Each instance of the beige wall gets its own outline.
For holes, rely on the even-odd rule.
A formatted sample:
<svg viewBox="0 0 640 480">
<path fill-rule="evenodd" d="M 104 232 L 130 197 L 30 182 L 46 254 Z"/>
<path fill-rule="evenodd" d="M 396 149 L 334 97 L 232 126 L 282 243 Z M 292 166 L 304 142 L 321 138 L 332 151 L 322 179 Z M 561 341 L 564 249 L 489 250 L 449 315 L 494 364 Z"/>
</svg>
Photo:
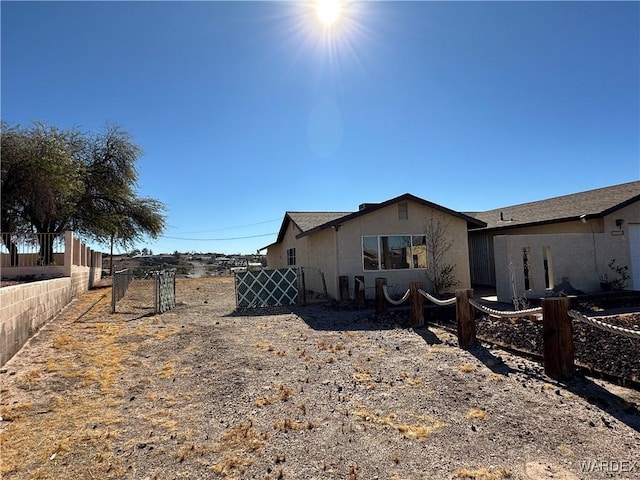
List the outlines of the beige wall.
<svg viewBox="0 0 640 480">
<path fill-rule="evenodd" d="M 344 224 L 337 232 L 338 244 L 338 269 L 335 276 L 336 283 L 339 276 L 348 276 L 350 291 L 353 297 L 354 279 L 356 275 L 364 275 L 367 298 L 375 297 L 375 277 L 386 277 L 390 292 L 399 295 L 403 294 L 409 287 L 410 282 L 417 281 L 422 282 L 423 288 L 428 289 L 425 269 L 416 269 L 365 271 L 363 267 L 362 248 L 362 237 L 368 235 L 424 235 L 426 220 L 436 215 L 451 222 L 447 230 L 454 244 L 448 252 L 447 262 L 456 264 L 455 275 L 460 282 L 459 288 L 470 288 L 467 233 L 467 225 L 465 220 L 445 214 L 438 210 L 412 202 L 408 202 L 408 220 L 399 220 L 397 203 L 362 216 Z M 338 295 L 337 288 L 334 295 Z"/>
<path fill-rule="evenodd" d="M 398 218 L 398 206 L 395 204 L 355 218 L 341 225 L 338 229 L 329 228 L 309 236 L 294 239 L 299 230 L 291 225 L 280 244 L 268 248 L 267 257 L 269 268 L 286 268 L 286 249 L 296 247 L 297 266 L 316 267 L 324 273 L 328 294 L 334 298 L 339 298 L 339 276 L 349 277 L 350 296 L 353 296 L 355 276 L 364 276 L 367 298 L 374 298 L 375 277 L 385 277 L 391 293 L 404 294 L 410 282 L 417 281 L 422 282 L 423 288 L 428 289 L 425 269 L 365 271 L 363 267 L 362 250 L 362 237 L 366 235 L 424 235 L 426 219 L 436 215 L 451 221 L 447 231 L 454 243 L 448 253 L 448 262 L 456 264 L 455 274 L 460 283 L 457 288 L 470 288 L 467 233 L 467 225 L 465 220 L 445 214 L 440 211 L 412 202 L 408 202 L 408 219 L 402 220 Z"/>
<path fill-rule="evenodd" d="M 305 240 L 307 249 L 306 254 L 305 263 L 300 265 L 314 268 L 305 270 L 305 280 L 307 288 L 317 292 L 322 292 L 323 288 L 322 284 L 323 278 L 329 295 L 334 298 L 339 298 L 338 287 L 336 248 L 336 231 L 332 227 L 321 231 L 311 236 L 304 237 L 300 240 Z"/>
<path fill-rule="evenodd" d="M 566 278 L 574 288 L 586 292 L 596 292 L 601 290 L 600 283 L 602 275 L 614 275 L 607 264 L 615 258 L 617 264 L 632 267 L 628 233 L 628 224 L 640 223 L 640 203 L 636 203 L 598 220 L 590 220 L 582 227 L 588 229 L 588 233 L 569 233 L 511 234 L 494 237 L 494 257 L 496 272 L 496 290 L 499 301 L 511 302 L 512 295 L 510 263 L 513 267 L 517 295 L 535 297 L 543 296 L 549 293 L 545 286 L 543 259 L 543 248 L 548 246 L 550 253 L 551 290 Z M 529 264 L 530 290 L 525 293 L 522 250 L 525 246 L 530 248 Z M 625 219 L 621 229 L 616 225 L 616 219 Z M 592 232 L 591 225 L 592 221 L 594 225 Z"/>
<path fill-rule="evenodd" d="M 267 253 L 267 264 L 269 269 L 285 268 L 292 267 L 287 264 L 287 249 L 296 248 L 296 267 L 305 267 L 305 286 L 308 291 L 319 294 L 324 291 L 323 281 L 327 284 L 327 292 L 333 292 L 336 287 L 335 273 L 336 269 L 335 253 L 335 232 L 332 228 L 324 230 L 312 236 L 307 236 L 296 240 L 295 236 L 301 232 L 294 224 L 290 223 L 281 243 L 269 247 Z"/>
<path fill-rule="evenodd" d="M 40 327 L 50 320 L 57 314 L 75 297 L 88 290 L 99 278 L 100 270 L 87 267 L 73 267 L 70 277 L 33 282 L 0 288 L 0 366 L 7 362 Z"/>
<path fill-rule="evenodd" d="M 300 233 L 301 233 L 300 229 L 294 226 L 293 222 L 290 222 L 288 227 L 284 235 L 282 242 L 269 247 L 267 251 L 267 264 L 269 269 L 287 268 L 287 250 L 290 248 L 296 248 L 296 263 L 299 263 L 297 259 L 299 253 L 302 254 L 303 246 L 298 244 L 299 241 L 294 237 Z"/>
</svg>

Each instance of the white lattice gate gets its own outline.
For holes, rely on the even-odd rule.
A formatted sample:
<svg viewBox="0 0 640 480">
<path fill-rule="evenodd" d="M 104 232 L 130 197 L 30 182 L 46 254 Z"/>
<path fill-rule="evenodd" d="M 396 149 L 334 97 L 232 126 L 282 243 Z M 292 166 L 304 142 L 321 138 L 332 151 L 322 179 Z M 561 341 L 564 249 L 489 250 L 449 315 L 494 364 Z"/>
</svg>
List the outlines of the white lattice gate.
<svg viewBox="0 0 640 480">
<path fill-rule="evenodd" d="M 246 308 L 272 306 L 293 305 L 298 303 L 298 275 L 296 269 L 292 268 L 284 269 L 266 270 L 250 270 L 246 272 L 236 274 L 235 280 L 236 290 L 236 308 Z"/>
<path fill-rule="evenodd" d="M 163 313 L 174 308 L 176 303 L 175 299 L 176 295 L 175 294 L 176 287 L 175 280 L 175 271 L 164 270 L 154 274 L 155 284 L 155 313 Z"/>
</svg>

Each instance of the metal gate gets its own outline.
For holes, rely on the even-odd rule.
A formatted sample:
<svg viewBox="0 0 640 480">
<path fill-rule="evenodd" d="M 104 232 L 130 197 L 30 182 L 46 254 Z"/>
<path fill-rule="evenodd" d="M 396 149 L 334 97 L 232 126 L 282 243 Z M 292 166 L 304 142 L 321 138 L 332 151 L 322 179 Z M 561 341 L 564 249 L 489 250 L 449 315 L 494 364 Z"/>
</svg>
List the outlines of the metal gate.
<svg viewBox="0 0 640 480">
<path fill-rule="evenodd" d="M 298 275 L 296 269 L 291 268 L 268 270 L 269 269 L 258 270 L 249 270 L 245 272 L 236 274 L 235 280 L 236 290 L 236 308 L 247 308 L 271 306 L 294 305 L 298 303 Z"/>
<path fill-rule="evenodd" d="M 112 280 L 112 313 L 132 313 L 141 315 L 154 313 L 156 314 L 165 312 L 175 307 L 175 271 L 171 270 L 151 271 L 141 272 L 137 276 L 132 270 L 124 270 L 115 273 Z"/>
</svg>

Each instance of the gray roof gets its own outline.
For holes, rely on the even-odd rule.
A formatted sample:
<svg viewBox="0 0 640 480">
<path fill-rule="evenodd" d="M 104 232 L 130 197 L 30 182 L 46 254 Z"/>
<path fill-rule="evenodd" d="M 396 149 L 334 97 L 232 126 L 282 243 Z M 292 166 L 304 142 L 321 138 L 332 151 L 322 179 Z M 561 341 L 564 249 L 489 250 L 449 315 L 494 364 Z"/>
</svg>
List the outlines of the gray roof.
<svg viewBox="0 0 640 480">
<path fill-rule="evenodd" d="M 468 213 L 467 214 L 485 222 L 487 226 L 482 230 L 509 228 L 554 223 L 577 220 L 584 214 L 587 218 L 595 218 L 607 215 L 636 201 L 640 200 L 640 181 L 628 183 L 572 194 L 556 197 L 544 200 L 500 208 L 483 212 Z"/>
<path fill-rule="evenodd" d="M 353 212 L 287 212 L 286 214 L 303 233 L 327 223 L 343 217 Z"/>
<path fill-rule="evenodd" d="M 380 203 L 369 203 L 363 204 L 361 209 L 355 212 L 286 212 L 276 241 L 272 244 L 262 248 L 263 250 L 282 241 L 290 222 L 293 222 L 301 231 L 298 237 L 309 235 L 321 230 L 335 226 L 352 219 L 372 212 L 398 202 L 408 200 L 414 201 L 422 205 L 428 206 L 447 213 L 464 219 L 467 223 L 469 228 L 484 226 L 484 222 L 465 214 L 451 210 L 407 193 Z"/>
</svg>

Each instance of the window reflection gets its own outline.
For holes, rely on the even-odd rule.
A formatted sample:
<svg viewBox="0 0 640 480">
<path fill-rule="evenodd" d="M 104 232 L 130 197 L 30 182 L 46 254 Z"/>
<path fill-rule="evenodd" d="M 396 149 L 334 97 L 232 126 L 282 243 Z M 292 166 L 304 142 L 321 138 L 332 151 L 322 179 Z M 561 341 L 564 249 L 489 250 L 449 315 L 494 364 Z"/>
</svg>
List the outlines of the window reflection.
<svg viewBox="0 0 640 480">
<path fill-rule="evenodd" d="M 391 270 L 417 268 L 427 268 L 427 258 L 426 239 L 424 235 L 392 235 L 390 236 L 363 236 L 362 243 L 363 266 L 364 270 Z"/>
<path fill-rule="evenodd" d="M 363 239 L 363 250 L 364 270 L 379 270 L 378 242 L 378 236 L 364 236 Z"/>
</svg>

